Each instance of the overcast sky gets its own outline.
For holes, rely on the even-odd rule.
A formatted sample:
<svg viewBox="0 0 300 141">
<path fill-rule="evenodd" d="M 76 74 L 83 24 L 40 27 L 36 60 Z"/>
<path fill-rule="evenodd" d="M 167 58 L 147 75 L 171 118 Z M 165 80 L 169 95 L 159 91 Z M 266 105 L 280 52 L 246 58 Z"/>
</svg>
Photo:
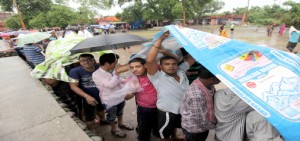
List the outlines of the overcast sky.
<svg viewBox="0 0 300 141">
<path fill-rule="evenodd" d="M 248 6 L 247 5 L 248 0 L 220 0 L 225 2 L 225 6 L 220 11 L 220 12 L 227 11 L 232 11 L 233 8 L 244 7 Z M 259 6 L 261 7 L 267 5 L 273 5 L 275 1 L 276 4 L 282 5 L 283 1 L 284 2 L 289 0 L 250 0 L 250 7 L 253 6 Z M 116 6 L 108 10 L 99 10 L 99 14 L 105 16 L 112 16 L 116 14 L 117 12 L 121 12 L 122 10 L 123 9 L 118 6 Z M 300 0 L 293 0 L 291 1 L 300 2 Z M 75 4 L 70 4 L 74 7 L 76 7 Z M 126 7 L 126 5 L 121 7 Z"/>
</svg>

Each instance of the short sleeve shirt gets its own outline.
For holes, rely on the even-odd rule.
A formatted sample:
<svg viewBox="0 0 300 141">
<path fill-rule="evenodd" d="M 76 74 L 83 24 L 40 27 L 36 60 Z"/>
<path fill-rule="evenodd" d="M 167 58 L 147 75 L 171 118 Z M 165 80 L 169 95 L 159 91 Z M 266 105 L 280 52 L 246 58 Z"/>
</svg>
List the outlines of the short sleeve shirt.
<svg viewBox="0 0 300 141">
<path fill-rule="evenodd" d="M 289 42 L 293 43 L 297 43 L 299 38 L 299 33 L 294 31 L 294 32 L 291 33 L 291 37 L 289 38 Z"/>
<path fill-rule="evenodd" d="M 165 72 L 161 71 L 157 71 L 157 72 L 154 76 L 148 75 L 148 76 L 150 80 L 154 86 L 156 88 L 158 97 L 157 104 L 157 108 L 161 110 L 166 112 L 170 112 L 175 114 L 179 114 L 179 110 L 183 95 L 184 95 L 185 91 L 188 87 L 189 86 L 189 82 L 185 73 L 188 70 L 189 66 L 187 62 L 183 62 L 179 67 L 179 71 L 178 69 L 177 74 L 180 78 L 180 82 L 177 81 L 172 77 L 166 74 Z"/>
<path fill-rule="evenodd" d="M 95 98 L 99 99 L 99 91 L 96 86 L 92 78 L 92 75 L 94 71 L 92 72 L 87 71 L 81 66 L 74 68 L 70 70 L 69 75 L 70 77 L 79 81 L 79 87 L 85 92 Z M 99 67 L 100 66 L 95 66 L 95 70 L 97 70 Z"/>
<path fill-rule="evenodd" d="M 31 62 L 35 65 L 37 65 L 41 63 L 45 60 L 45 56 L 41 53 L 42 49 L 34 45 L 28 45 L 24 46 L 24 49 L 23 49 L 26 56 L 29 61 Z"/>
<path fill-rule="evenodd" d="M 139 81 L 139 83 L 142 89 L 142 91 L 137 93 L 136 95 L 136 99 L 139 106 L 141 106 L 149 108 L 156 108 L 157 96 L 157 92 L 153 85 L 150 81 L 148 77 L 146 76 L 139 76 L 141 77 L 137 77 Z"/>
</svg>

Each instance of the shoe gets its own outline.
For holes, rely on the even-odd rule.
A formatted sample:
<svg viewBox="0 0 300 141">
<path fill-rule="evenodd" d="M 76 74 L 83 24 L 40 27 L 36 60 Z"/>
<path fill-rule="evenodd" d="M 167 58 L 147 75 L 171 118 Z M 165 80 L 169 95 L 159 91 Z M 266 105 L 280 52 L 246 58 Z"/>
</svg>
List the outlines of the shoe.
<svg viewBox="0 0 300 141">
<path fill-rule="evenodd" d="M 126 133 L 121 130 L 111 130 L 111 133 L 116 136 L 122 138 L 124 138 L 128 135 Z"/>
</svg>

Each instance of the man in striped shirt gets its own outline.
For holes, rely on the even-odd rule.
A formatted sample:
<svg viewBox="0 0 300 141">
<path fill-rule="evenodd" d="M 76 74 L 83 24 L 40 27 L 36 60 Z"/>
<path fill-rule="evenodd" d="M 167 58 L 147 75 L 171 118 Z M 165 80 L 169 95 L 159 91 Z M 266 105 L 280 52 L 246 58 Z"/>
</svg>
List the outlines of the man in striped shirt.
<svg viewBox="0 0 300 141">
<path fill-rule="evenodd" d="M 41 63 L 45 60 L 45 55 L 44 57 L 43 50 L 39 47 L 37 46 L 39 45 L 33 44 L 29 44 L 25 45 L 23 50 L 24 50 L 25 55 L 28 61 L 34 64 L 34 66 L 35 66 Z"/>
</svg>

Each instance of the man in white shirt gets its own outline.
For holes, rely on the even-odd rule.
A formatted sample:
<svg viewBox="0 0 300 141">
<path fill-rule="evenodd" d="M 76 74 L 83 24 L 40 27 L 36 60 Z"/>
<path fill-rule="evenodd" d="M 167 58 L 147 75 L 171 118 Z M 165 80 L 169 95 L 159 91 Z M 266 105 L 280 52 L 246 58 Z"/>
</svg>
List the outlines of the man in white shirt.
<svg viewBox="0 0 300 141">
<path fill-rule="evenodd" d="M 171 135 L 173 135 L 176 128 L 181 128 L 181 117 L 179 113 L 180 104 L 185 91 L 189 87 L 189 82 L 185 73 L 189 68 L 195 61 L 191 56 L 187 57 L 186 61 L 179 66 L 178 65 L 178 61 L 175 57 L 168 56 L 162 57 L 160 61 L 161 69 L 159 72 L 156 59 L 158 53 L 161 48 L 162 41 L 168 37 L 170 33 L 166 32 L 155 42 L 148 55 L 147 62 L 147 70 L 148 76 L 150 80 L 153 84 L 157 91 L 158 99 L 157 103 L 158 113 L 158 127 L 161 140 L 169 140 Z"/>
</svg>

